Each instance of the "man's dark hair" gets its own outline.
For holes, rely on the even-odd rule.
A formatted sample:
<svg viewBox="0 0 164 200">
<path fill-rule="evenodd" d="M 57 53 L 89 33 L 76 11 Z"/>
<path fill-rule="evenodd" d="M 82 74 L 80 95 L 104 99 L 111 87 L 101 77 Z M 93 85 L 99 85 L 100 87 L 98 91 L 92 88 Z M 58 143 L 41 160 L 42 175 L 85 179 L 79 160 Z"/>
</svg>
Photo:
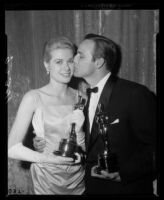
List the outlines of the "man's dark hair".
<svg viewBox="0 0 164 200">
<path fill-rule="evenodd" d="M 117 56 L 117 45 L 113 41 L 109 39 L 104 36 L 98 35 L 91 33 L 89 34 L 88 34 L 84 37 L 84 41 L 86 39 L 92 40 L 95 44 L 93 55 L 93 59 L 96 60 L 94 59 L 103 57 L 106 63 L 107 68 L 112 72 L 114 68 L 116 62 Z"/>
</svg>

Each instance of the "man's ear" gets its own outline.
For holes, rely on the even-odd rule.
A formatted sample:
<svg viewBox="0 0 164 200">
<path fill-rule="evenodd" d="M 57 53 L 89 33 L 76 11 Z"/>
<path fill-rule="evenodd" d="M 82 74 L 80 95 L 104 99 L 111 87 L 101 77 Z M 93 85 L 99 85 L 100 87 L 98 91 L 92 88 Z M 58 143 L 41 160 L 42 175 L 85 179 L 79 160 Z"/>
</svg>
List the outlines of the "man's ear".
<svg viewBox="0 0 164 200">
<path fill-rule="evenodd" d="M 97 58 L 95 62 L 98 70 L 100 68 L 104 65 L 105 60 L 103 59 L 105 58 Z"/>
</svg>

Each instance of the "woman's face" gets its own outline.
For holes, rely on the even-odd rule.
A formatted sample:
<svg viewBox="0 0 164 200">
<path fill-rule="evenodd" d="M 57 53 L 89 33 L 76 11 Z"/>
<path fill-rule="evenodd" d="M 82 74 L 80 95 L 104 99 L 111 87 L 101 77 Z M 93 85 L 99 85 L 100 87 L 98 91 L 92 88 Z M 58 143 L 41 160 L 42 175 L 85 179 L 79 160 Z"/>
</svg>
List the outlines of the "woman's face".
<svg viewBox="0 0 164 200">
<path fill-rule="evenodd" d="M 62 49 L 58 48 L 60 49 L 55 49 L 50 52 L 51 56 L 51 58 L 49 62 L 48 63 L 46 62 L 44 63 L 46 68 L 50 71 L 50 79 L 52 79 L 58 82 L 65 83 L 71 82 L 70 81 L 74 72 L 74 68 L 73 53 L 71 49 L 67 48 Z"/>
</svg>

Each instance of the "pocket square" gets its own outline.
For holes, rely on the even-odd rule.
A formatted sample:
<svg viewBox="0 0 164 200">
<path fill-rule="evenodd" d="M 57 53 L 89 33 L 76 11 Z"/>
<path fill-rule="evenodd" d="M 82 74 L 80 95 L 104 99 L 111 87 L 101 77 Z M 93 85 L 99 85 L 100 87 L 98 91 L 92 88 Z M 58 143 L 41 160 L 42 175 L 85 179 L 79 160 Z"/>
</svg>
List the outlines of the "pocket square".
<svg viewBox="0 0 164 200">
<path fill-rule="evenodd" d="M 119 123 L 119 119 L 114 120 L 112 123 L 109 124 L 114 124 Z"/>
</svg>

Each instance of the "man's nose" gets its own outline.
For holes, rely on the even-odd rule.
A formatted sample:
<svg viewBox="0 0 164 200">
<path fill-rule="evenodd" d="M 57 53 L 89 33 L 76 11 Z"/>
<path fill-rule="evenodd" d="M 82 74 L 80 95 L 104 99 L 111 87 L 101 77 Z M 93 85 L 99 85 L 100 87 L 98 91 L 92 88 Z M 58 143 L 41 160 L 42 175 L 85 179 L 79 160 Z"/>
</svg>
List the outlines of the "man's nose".
<svg viewBox="0 0 164 200">
<path fill-rule="evenodd" d="M 76 54 L 74 57 L 74 63 L 77 64 L 78 64 L 78 56 Z"/>
</svg>

